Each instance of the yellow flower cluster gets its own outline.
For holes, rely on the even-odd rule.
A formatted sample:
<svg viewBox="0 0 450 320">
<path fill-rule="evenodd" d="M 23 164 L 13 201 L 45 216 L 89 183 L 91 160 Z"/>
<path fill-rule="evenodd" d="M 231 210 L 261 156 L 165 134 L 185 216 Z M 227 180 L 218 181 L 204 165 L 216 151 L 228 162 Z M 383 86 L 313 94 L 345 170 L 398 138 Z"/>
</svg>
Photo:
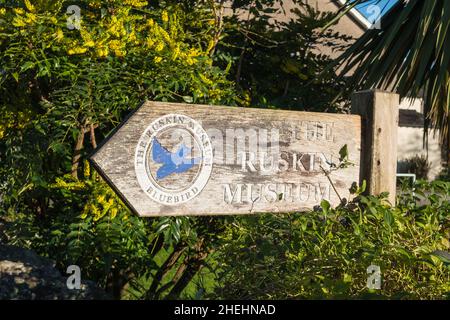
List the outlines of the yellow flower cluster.
<svg viewBox="0 0 450 320">
<path fill-rule="evenodd" d="M 70 55 L 74 55 L 86 53 L 88 49 L 84 47 L 76 46 L 75 47 L 68 49 L 67 53 Z"/>
<path fill-rule="evenodd" d="M 101 3 L 99 2 L 91 2 L 87 5 L 89 5 L 89 7 L 98 9 L 101 8 Z"/>
<path fill-rule="evenodd" d="M 83 174 L 85 178 L 89 178 L 91 173 L 91 171 L 89 161 L 86 161 L 85 159 L 84 163 L 84 167 Z"/>
<path fill-rule="evenodd" d="M 147 5 L 148 3 L 148 1 L 132 0 L 124 0 L 124 2 L 127 6 L 128 5 L 135 7 L 143 7 Z"/>
<path fill-rule="evenodd" d="M 133 52 L 139 52 L 143 54 L 154 52 L 153 61 L 157 63 L 175 61 L 187 65 L 197 64 L 200 56 L 208 56 L 207 51 L 200 48 L 193 48 L 184 42 L 184 31 L 178 15 L 184 14 L 176 9 L 160 11 L 160 19 L 150 18 L 151 13 L 134 12 L 131 8 L 139 8 L 147 5 L 149 1 L 137 0 L 112 0 L 115 7 L 113 11 L 108 11 L 108 14 L 100 19 L 99 14 L 105 14 L 98 9 L 103 6 L 100 0 L 92 0 L 88 6 L 94 10 L 88 10 L 84 15 L 80 30 L 65 31 L 61 26 L 62 20 L 58 21 L 57 17 L 46 13 L 30 0 L 23 0 L 25 10 L 21 8 L 12 9 L 11 22 L 13 26 L 20 28 L 21 32 L 33 31 L 28 28 L 39 21 L 39 25 L 53 26 L 52 32 L 48 34 L 48 38 L 61 45 L 68 55 L 87 55 L 97 58 L 104 58 L 110 55 L 118 57 L 123 57 Z M 0 10 L 0 15 L 7 13 L 4 8 Z"/>
<path fill-rule="evenodd" d="M 201 53 L 198 49 L 192 48 L 193 49 L 189 49 L 188 53 L 184 56 L 185 60 L 188 65 L 191 65 L 197 62 L 196 58 L 201 55 Z"/>
<path fill-rule="evenodd" d="M 64 36 L 64 34 L 61 28 L 58 28 L 55 33 L 54 35 L 56 40 L 59 42 L 61 42 L 63 40 Z"/>
<path fill-rule="evenodd" d="M 98 182 L 96 179 L 95 171 L 92 171 L 88 161 L 84 161 L 83 174 L 84 180 L 78 180 L 69 174 L 56 178 L 54 183 L 49 186 L 54 189 L 76 192 L 80 192 L 83 194 L 87 194 L 89 198 L 84 206 L 80 217 L 85 220 L 89 215 L 93 215 L 93 221 L 97 221 L 108 214 L 109 218 L 114 219 L 120 210 L 126 209 L 122 203 L 108 186 L 102 181 Z"/>
<path fill-rule="evenodd" d="M 115 16 L 112 16 L 109 27 L 107 31 L 109 34 L 115 37 L 119 38 L 124 36 L 128 33 L 126 31 L 123 22 L 125 21 L 118 19 L 120 18 L 114 15 Z"/>
<path fill-rule="evenodd" d="M 97 221 L 103 217 L 109 212 L 109 216 L 112 220 L 116 217 L 119 210 L 122 206 L 112 191 L 106 187 L 104 183 L 100 183 L 100 189 L 94 191 L 92 198 L 86 203 L 83 209 L 82 213 L 80 217 L 83 219 L 87 218 L 88 214 L 90 213 L 94 216 L 93 220 Z M 83 174 L 85 179 L 91 179 L 91 169 L 90 165 L 88 161 L 84 161 L 84 167 Z"/>
<path fill-rule="evenodd" d="M 164 10 L 162 12 L 161 18 L 163 22 L 167 22 L 169 21 L 169 17 L 167 12 L 168 11 Z"/>
<path fill-rule="evenodd" d="M 93 216 L 93 220 L 96 221 L 100 220 L 103 217 L 109 212 L 110 214 L 110 218 L 113 219 L 115 218 L 118 212 L 118 209 L 115 202 L 114 197 L 110 197 L 107 201 L 105 195 L 98 195 L 95 197 L 95 201 L 93 201 L 86 203 L 83 209 L 81 216 L 82 219 L 86 219 L 90 212 Z"/>
<path fill-rule="evenodd" d="M 2 139 L 7 130 L 14 128 L 17 129 L 23 129 L 30 121 L 32 119 L 33 113 L 31 110 L 26 109 L 22 111 L 15 111 L 17 110 L 12 111 L 2 106 L 0 109 L 0 139 Z"/>
<path fill-rule="evenodd" d="M 166 49 L 171 53 L 171 58 L 173 61 L 178 60 L 188 65 L 192 65 L 196 63 L 198 57 L 207 53 L 195 48 L 186 49 L 182 50 L 179 41 L 177 41 L 178 30 L 177 21 L 178 21 L 176 13 L 171 14 L 169 33 L 152 19 L 147 20 L 147 24 L 150 28 L 150 32 L 151 36 L 148 36 L 145 43 L 148 48 L 154 50 L 159 53 Z M 161 18 L 163 22 L 169 22 L 169 16 L 168 12 L 164 10 Z M 158 57 L 153 61 L 157 62 L 162 61 Z"/>
<path fill-rule="evenodd" d="M 31 12 L 35 12 L 35 8 L 33 4 L 30 4 L 32 3 L 28 0 L 25 0 L 24 2 L 27 9 Z"/>
<path fill-rule="evenodd" d="M 22 8 L 14 8 L 14 12 L 18 15 L 22 15 L 26 13 L 25 12 Z"/>
<path fill-rule="evenodd" d="M 109 49 L 105 47 L 101 47 L 103 48 L 97 48 L 96 53 L 98 57 L 102 58 L 108 56 L 109 52 Z"/>
<path fill-rule="evenodd" d="M 122 57 L 126 55 L 127 51 L 126 49 L 130 44 L 135 45 L 139 45 L 139 43 L 134 24 L 129 23 L 133 22 L 129 15 L 129 8 L 120 8 L 110 18 L 100 22 L 96 29 L 88 29 L 81 25 L 81 30 L 79 31 L 82 41 L 76 41 L 69 43 L 67 51 L 69 55 L 76 54 L 82 54 L 88 52 L 92 53 L 99 58 L 103 58 L 107 56 L 111 53 L 118 57 Z M 139 6 L 147 5 L 143 2 L 131 1 L 128 5 Z M 100 31 L 104 28 L 106 32 Z M 92 6 L 96 5 L 92 2 Z M 127 29 L 125 26 L 127 23 Z"/>
<path fill-rule="evenodd" d="M 180 53 L 180 46 L 178 45 L 177 44 L 173 50 L 172 55 L 172 60 L 174 60 L 175 61 L 179 55 Z"/>
<path fill-rule="evenodd" d="M 50 186 L 51 188 L 58 189 L 63 189 L 73 191 L 77 191 L 82 190 L 86 188 L 86 186 L 85 182 L 76 180 L 70 175 L 65 175 L 63 178 L 59 177 L 55 179 L 55 183 Z"/>
<path fill-rule="evenodd" d="M 213 85 L 213 82 L 204 75 L 203 74 L 199 74 L 200 79 L 207 85 Z"/>
<path fill-rule="evenodd" d="M 95 46 L 95 44 L 90 33 L 85 30 L 84 28 L 80 30 L 80 33 L 81 37 L 83 40 L 84 41 L 83 46 L 86 47 L 90 48 Z"/>
<path fill-rule="evenodd" d="M 158 52 L 162 51 L 164 49 L 165 45 L 163 42 L 159 42 L 155 47 L 155 51 Z"/>
<path fill-rule="evenodd" d="M 15 9 L 16 15 L 13 20 L 12 24 L 16 27 L 24 27 L 28 25 L 30 25 L 36 22 L 37 20 L 37 16 L 33 13 L 27 13 L 23 12 L 23 9 L 17 10 L 19 9 Z"/>
<path fill-rule="evenodd" d="M 118 40 L 113 40 L 109 42 L 109 48 L 114 51 L 115 55 L 119 57 L 123 57 L 126 51 L 125 50 L 122 42 Z"/>
<path fill-rule="evenodd" d="M 25 12 L 25 10 L 21 8 L 14 8 L 15 17 L 13 19 L 12 24 L 13 26 L 22 28 L 23 27 L 34 24 L 37 20 L 37 17 L 35 13 L 35 7 L 31 3 L 29 0 L 25 0 L 24 2 L 25 6 L 29 12 Z M 0 15 L 4 15 L 6 13 L 6 9 L 2 8 L 1 10 L 0 8 Z"/>
</svg>

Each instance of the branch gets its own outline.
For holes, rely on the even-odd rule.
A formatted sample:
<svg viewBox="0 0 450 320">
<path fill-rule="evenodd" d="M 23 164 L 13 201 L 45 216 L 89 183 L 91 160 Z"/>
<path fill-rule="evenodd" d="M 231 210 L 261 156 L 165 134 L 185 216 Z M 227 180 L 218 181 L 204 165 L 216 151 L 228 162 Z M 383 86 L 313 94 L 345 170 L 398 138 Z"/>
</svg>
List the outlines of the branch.
<svg viewBox="0 0 450 320">
<path fill-rule="evenodd" d="M 79 164 L 81 157 L 81 150 L 83 149 L 84 141 L 84 137 L 87 132 L 90 132 L 90 137 L 93 148 L 97 147 L 95 136 L 95 129 L 99 126 L 96 124 L 91 124 L 80 127 L 79 130 L 80 130 L 77 138 L 73 154 L 71 172 L 72 176 L 78 179 L 78 171 Z"/>
<path fill-rule="evenodd" d="M 171 281 L 167 285 L 164 289 L 170 287 L 170 285 L 174 284 L 173 288 L 165 298 L 166 299 L 175 299 L 179 297 L 182 292 L 190 282 L 193 278 L 203 267 L 205 263 L 204 261 L 208 255 L 211 250 L 205 250 L 204 245 L 206 239 L 202 238 L 193 246 L 196 253 L 193 257 L 189 258 L 187 257 L 183 263 L 179 267 L 175 275 Z"/>
<path fill-rule="evenodd" d="M 72 176 L 78 179 L 78 172 L 79 163 L 81 156 L 81 151 L 83 147 L 85 131 L 84 128 L 80 128 L 80 131 L 78 135 L 73 154 L 71 172 Z"/>
<path fill-rule="evenodd" d="M 94 149 L 98 148 L 97 147 L 97 145 L 95 135 L 95 128 L 98 126 L 95 126 L 92 124 L 89 125 L 90 137 L 90 141 L 93 148 Z"/>
<path fill-rule="evenodd" d="M 340 201 L 341 204 L 343 201 L 334 184 L 329 175 L 329 172 L 325 170 L 322 166 L 320 166 L 325 175 L 329 181 L 333 189 L 338 197 Z"/>
<path fill-rule="evenodd" d="M 214 0 L 210 0 L 212 8 L 213 8 L 213 12 L 215 19 L 215 24 L 216 26 L 213 38 L 213 44 L 208 54 L 209 54 L 211 58 L 214 54 L 221 35 L 224 29 L 223 26 L 224 9 L 225 9 L 223 5 L 224 1 L 225 0 L 221 0 L 219 4 L 220 8 L 220 12 L 217 12 L 216 6 Z"/>
<path fill-rule="evenodd" d="M 187 247 L 180 247 L 178 244 L 174 249 L 174 250 L 169 256 L 166 260 L 161 266 L 153 278 L 152 284 L 146 293 L 146 298 L 152 299 L 156 298 L 160 290 L 157 291 L 158 286 L 163 278 L 178 260 Z"/>
</svg>

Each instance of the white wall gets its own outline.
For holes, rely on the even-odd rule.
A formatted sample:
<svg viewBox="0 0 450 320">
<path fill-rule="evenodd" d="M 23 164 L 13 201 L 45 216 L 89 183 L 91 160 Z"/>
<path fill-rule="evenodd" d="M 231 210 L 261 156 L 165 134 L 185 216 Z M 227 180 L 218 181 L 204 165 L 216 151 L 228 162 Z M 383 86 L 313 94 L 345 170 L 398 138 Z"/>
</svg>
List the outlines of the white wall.
<svg viewBox="0 0 450 320">
<path fill-rule="evenodd" d="M 416 155 L 421 155 L 428 156 L 428 160 L 431 164 L 431 166 L 428 178 L 432 180 L 442 171 L 441 149 L 438 134 L 434 138 L 432 133 L 429 134 L 428 143 L 428 152 L 423 147 L 423 128 L 405 127 L 398 127 L 398 160 L 401 161 L 412 157 Z M 400 105 L 400 109 L 405 109 L 414 110 L 418 112 L 423 112 L 423 102 L 420 98 L 413 101 L 404 99 Z"/>
</svg>

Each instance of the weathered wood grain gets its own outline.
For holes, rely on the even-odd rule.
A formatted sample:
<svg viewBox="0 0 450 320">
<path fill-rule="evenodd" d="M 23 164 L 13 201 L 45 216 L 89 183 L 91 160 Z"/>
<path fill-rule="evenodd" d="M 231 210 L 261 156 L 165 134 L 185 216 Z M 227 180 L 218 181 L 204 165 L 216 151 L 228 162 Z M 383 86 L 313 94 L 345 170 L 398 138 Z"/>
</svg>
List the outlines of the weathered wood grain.
<svg viewBox="0 0 450 320">
<path fill-rule="evenodd" d="M 363 128 L 363 139 L 362 143 L 364 152 L 361 161 L 361 177 L 367 181 L 367 194 L 378 195 L 384 192 L 389 192 L 389 200 L 392 205 L 396 205 L 396 184 L 397 162 L 397 137 L 399 118 L 399 108 L 400 102 L 399 95 L 394 93 L 376 90 L 368 90 L 353 94 L 352 99 L 352 113 L 361 115 Z"/>
<path fill-rule="evenodd" d="M 136 111 L 102 144 L 90 159 L 102 175 L 134 211 L 141 216 L 239 214 L 250 214 L 262 212 L 287 212 L 308 210 L 319 204 L 324 197 L 336 205 L 340 201 L 321 168 L 329 169 L 331 163 L 338 163 L 339 151 L 344 145 L 348 145 L 350 160 L 355 166 L 332 172 L 330 177 L 341 197 L 349 198 L 349 189 L 352 183 L 359 182 L 361 142 L 361 116 L 245 108 L 153 102 L 146 102 Z M 166 164 L 155 162 L 153 153 L 156 149 L 154 138 L 169 152 L 176 153 L 183 144 L 193 153 L 189 156 L 198 162 L 189 169 L 179 173 L 175 172 L 159 179 L 158 174 L 163 174 L 161 167 Z M 200 124 L 210 138 L 203 141 L 200 134 L 191 136 L 184 125 L 176 123 L 189 118 L 173 118 L 174 124 L 156 125 L 163 129 L 150 129 L 146 136 L 145 131 L 153 121 L 170 114 L 174 114 L 193 119 Z M 212 156 L 212 169 L 208 173 L 208 144 L 207 140 L 211 142 Z M 189 185 L 202 184 L 198 181 L 206 182 L 203 189 L 197 193 L 189 189 Z M 143 180 L 153 181 L 158 187 L 156 191 L 147 187 L 143 190 Z M 159 197 L 163 194 L 180 194 L 176 199 Z M 192 191 L 189 201 L 180 195 Z M 163 199 L 160 203 L 153 199 Z"/>
</svg>

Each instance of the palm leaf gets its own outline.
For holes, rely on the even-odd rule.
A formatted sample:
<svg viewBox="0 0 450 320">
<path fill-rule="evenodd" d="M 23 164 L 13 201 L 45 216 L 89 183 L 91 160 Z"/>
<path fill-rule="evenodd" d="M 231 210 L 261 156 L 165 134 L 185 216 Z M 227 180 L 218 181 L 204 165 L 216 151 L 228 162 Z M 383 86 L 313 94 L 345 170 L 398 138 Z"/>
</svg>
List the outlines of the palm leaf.
<svg viewBox="0 0 450 320">
<path fill-rule="evenodd" d="M 375 30 L 368 30 L 345 52 L 335 62 L 334 67 L 340 66 L 340 76 L 344 77 L 354 70 L 354 74 L 350 77 L 348 88 L 355 91 L 370 89 L 393 90 L 399 93 L 401 97 L 417 97 L 423 92 L 425 116 L 425 135 L 432 129 L 439 133 L 442 141 L 449 139 L 450 67 L 450 1 L 442 0 L 427 1 L 419 0 L 399 0 L 381 20 L 381 29 Z M 354 0 L 349 3 L 342 12 L 346 12 L 352 7 L 359 3 L 367 2 L 367 0 Z"/>
</svg>

